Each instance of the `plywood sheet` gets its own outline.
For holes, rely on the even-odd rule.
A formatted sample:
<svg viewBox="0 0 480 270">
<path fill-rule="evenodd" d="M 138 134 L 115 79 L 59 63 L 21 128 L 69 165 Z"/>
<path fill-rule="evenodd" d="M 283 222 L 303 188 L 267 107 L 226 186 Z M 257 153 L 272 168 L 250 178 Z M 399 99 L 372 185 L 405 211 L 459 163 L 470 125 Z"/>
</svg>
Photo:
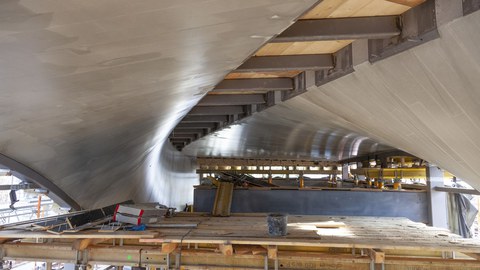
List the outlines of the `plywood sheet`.
<svg viewBox="0 0 480 270">
<path fill-rule="evenodd" d="M 353 42 L 353 40 L 334 40 L 330 41 L 320 41 L 298 42 L 268 43 L 257 52 L 255 56 L 262 56 L 285 55 L 296 55 L 319 54 L 323 54 L 334 53 Z"/>
<path fill-rule="evenodd" d="M 302 71 L 282 71 L 278 72 L 236 72 L 228 74 L 225 78 L 226 79 L 240 79 L 261 78 L 292 78 L 298 75 Z"/>
<path fill-rule="evenodd" d="M 355 17 L 374 16 L 379 16 L 398 15 L 403 13 L 412 7 L 424 2 L 426 0 L 391 0 L 393 1 L 385 0 L 325 0 L 318 5 L 302 17 L 301 19 L 312 19 L 335 18 Z"/>
</svg>

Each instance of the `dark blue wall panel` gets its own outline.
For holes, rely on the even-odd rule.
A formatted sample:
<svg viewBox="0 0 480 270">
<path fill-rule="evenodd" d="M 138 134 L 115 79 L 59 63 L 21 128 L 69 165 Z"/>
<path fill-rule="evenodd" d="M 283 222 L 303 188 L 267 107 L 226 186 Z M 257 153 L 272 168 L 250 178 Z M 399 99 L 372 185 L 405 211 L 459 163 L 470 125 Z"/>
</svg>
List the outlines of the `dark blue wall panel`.
<svg viewBox="0 0 480 270">
<path fill-rule="evenodd" d="M 233 194 L 232 205 L 231 212 L 281 212 L 290 214 L 309 215 L 330 215 L 363 216 L 400 217 L 406 217 L 414 221 L 428 223 L 428 209 L 427 196 L 426 192 L 390 191 L 347 191 L 325 190 L 272 190 L 236 189 Z M 195 189 L 194 194 L 194 209 L 198 212 L 211 212 L 215 196 L 216 189 Z"/>
</svg>

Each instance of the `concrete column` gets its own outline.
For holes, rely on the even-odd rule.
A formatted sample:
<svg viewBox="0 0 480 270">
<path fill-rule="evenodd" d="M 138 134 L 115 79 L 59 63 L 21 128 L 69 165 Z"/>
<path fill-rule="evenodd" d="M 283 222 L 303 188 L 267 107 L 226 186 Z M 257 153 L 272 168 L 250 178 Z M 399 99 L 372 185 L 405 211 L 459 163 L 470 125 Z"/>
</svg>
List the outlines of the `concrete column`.
<svg viewBox="0 0 480 270">
<path fill-rule="evenodd" d="M 448 229 L 448 220 L 447 197 L 447 192 L 441 192 L 433 190 L 437 186 L 444 187 L 443 172 L 440 168 L 433 165 L 429 165 L 426 170 L 427 180 L 427 188 L 429 203 L 429 215 L 430 225 L 435 227 L 444 228 Z"/>
<path fill-rule="evenodd" d="M 52 262 L 46 262 L 46 270 L 52 270 Z"/>
<path fill-rule="evenodd" d="M 348 164 L 343 164 L 342 167 L 342 180 L 344 180 L 348 179 Z"/>
</svg>

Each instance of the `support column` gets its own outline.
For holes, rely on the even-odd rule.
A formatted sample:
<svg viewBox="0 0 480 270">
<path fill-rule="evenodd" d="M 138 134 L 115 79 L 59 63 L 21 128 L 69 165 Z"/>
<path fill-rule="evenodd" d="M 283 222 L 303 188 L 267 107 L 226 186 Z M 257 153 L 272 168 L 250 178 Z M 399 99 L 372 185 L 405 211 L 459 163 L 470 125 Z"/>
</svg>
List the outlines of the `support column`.
<svg viewBox="0 0 480 270">
<path fill-rule="evenodd" d="M 46 262 L 46 270 L 52 270 L 52 262 Z"/>
<path fill-rule="evenodd" d="M 448 220 L 447 197 L 447 192 L 440 192 L 433 189 L 437 186 L 444 187 L 443 171 L 439 168 L 434 165 L 430 165 L 426 168 L 427 184 L 427 188 L 429 203 L 429 215 L 430 225 L 435 227 L 444 228 L 448 229 Z"/>
<path fill-rule="evenodd" d="M 348 165 L 349 167 L 348 163 L 344 164 L 342 166 L 342 180 L 347 180 L 348 178 Z"/>
</svg>

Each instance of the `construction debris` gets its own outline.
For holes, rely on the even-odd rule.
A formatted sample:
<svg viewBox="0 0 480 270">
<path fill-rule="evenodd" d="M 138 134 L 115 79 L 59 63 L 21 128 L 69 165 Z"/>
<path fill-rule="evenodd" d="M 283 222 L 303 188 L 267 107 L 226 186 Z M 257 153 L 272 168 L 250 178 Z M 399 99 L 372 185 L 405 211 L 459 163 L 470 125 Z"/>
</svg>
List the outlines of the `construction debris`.
<svg viewBox="0 0 480 270">
<path fill-rule="evenodd" d="M 141 204 L 119 204 L 116 209 L 114 215 L 113 221 L 121 222 L 135 225 L 155 223 L 157 222 L 167 214 L 169 213 L 169 208 L 163 205 L 156 203 L 145 203 Z"/>
</svg>

